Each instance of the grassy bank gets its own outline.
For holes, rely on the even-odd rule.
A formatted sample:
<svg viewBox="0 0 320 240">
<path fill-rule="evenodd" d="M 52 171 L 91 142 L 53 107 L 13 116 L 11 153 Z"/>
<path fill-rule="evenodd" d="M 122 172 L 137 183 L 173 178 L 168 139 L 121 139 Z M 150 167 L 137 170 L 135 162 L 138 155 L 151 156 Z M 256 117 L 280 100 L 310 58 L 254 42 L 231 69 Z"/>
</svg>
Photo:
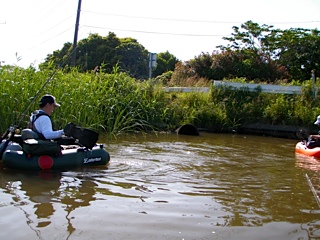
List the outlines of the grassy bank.
<svg viewBox="0 0 320 240">
<path fill-rule="evenodd" d="M 56 128 L 63 128 L 67 122 L 72 122 L 81 126 L 91 128 L 112 137 L 122 132 L 158 130 L 168 131 L 173 130 L 185 123 L 193 123 L 198 127 L 207 129 L 216 132 L 229 132 L 244 124 L 260 122 L 265 124 L 301 126 L 312 127 L 316 116 L 320 114 L 319 99 L 313 99 L 311 81 L 305 81 L 303 94 L 299 95 L 270 94 L 258 92 L 250 92 L 246 89 L 235 91 L 225 88 L 218 88 L 212 87 L 210 93 L 165 93 L 162 89 L 163 85 L 153 80 L 143 82 L 139 82 L 123 73 L 118 73 L 116 68 L 113 74 L 106 74 L 80 73 L 76 70 L 66 74 L 59 70 L 50 80 L 52 72 L 46 71 L 37 72 L 32 69 L 8 68 L 1 68 L 0 73 L 1 103 L 0 114 L 1 122 L 0 131 L 4 132 L 7 127 L 14 123 L 23 128 L 27 123 L 31 112 L 38 108 L 38 102 L 42 95 L 48 93 L 54 95 L 61 106 L 52 116 Z"/>
</svg>

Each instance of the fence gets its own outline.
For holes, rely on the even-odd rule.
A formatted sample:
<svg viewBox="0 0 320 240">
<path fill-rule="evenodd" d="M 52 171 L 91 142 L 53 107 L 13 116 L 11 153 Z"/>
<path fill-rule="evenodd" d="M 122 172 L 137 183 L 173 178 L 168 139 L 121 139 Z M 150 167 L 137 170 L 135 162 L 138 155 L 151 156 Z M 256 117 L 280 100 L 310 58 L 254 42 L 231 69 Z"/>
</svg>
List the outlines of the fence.
<svg viewBox="0 0 320 240">
<path fill-rule="evenodd" d="M 303 89 L 299 86 L 285 86 L 281 85 L 261 84 L 250 84 L 246 83 L 228 82 L 214 80 L 214 86 L 220 86 L 229 87 L 234 90 L 242 88 L 246 88 L 250 91 L 255 91 L 259 88 L 260 88 L 262 92 L 270 93 L 291 94 L 301 94 L 302 90 Z M 165 92 L 209 92 L 211 88 L 205 87 L 167 87 L 169 88 L 164 88 Z"/>
<path fill-rule="evenodd" d="M 214 80 L 214 85 L 217 86 L 224 86 L 232 88 L 230 89 L 248 88 L 249 91 L 256 91 L 258 87 L 259 88 L 260 88 L 262 92 L 271 93 L 290 94 L 301 94 L 302 90 L 303 89 L 299 86 L 285 86 L 281 85 L 261 84 L 249 84 L 245 83 L 227 82 Z"/>
</svg>

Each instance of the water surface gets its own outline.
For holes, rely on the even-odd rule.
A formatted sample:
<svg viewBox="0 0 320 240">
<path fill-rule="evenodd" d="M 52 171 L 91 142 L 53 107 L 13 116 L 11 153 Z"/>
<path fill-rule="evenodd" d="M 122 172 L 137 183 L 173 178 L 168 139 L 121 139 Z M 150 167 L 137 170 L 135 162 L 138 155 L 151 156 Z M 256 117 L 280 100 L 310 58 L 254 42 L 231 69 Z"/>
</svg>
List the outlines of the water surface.
<svg viewBox="0 0 320 240">
<path fill-rule="evenodd" d="M 105 141 L 105 146 L 111 156 L 109 167 L 80 168 L 68 171 L 28 172 L 0 169 L 0 239 L 7 239 L 171 239 L 313 239 L 320 238 L 319 208 L 306 179 L 306 173 L 318 187 L 320 163 L 315 159 L 294 154 L 295 140 L 242 135 L 200 133 L 198 137 L 169 134 L 129 136 L 123 136 L 111 142 Z"/>
</svg>

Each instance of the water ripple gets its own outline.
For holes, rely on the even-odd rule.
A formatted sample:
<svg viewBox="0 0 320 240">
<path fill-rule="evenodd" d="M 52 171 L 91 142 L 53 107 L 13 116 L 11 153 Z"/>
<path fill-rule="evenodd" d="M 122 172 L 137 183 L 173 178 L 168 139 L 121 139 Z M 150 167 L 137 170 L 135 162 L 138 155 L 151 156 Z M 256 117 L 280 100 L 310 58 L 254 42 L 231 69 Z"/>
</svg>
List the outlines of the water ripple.
<svg viewBox="0 0 320 240">
<path fill-rule="evenodd" d="M 316 179 L 319 163 L 313 159 L 297 158 L 294 153 L 294 141 L 284 141 L 280 139 L 236 135 L 202 134 L 198 137 L 173 135 L 167 135 L 120 138 L 113 142 L 104 144 L 111 156 L 110 164 L 106 167 L 81 168 L 70 171 L 30 173 L 4 170 L 0 175 L 0 220 L 1 230 L 0 237 L 4 239 L 14 235 L 13 239 L 19 239 L 18 231 L 28 236 L 24 239 L 72 239 L 102 239 L 106 238 L 111 239 L 267 239 L 308 239 L 308 235 L 316 237 L 319 233 L 319 229 L 317 205 L 306 182 L 305 172 Z"/>
</svg>

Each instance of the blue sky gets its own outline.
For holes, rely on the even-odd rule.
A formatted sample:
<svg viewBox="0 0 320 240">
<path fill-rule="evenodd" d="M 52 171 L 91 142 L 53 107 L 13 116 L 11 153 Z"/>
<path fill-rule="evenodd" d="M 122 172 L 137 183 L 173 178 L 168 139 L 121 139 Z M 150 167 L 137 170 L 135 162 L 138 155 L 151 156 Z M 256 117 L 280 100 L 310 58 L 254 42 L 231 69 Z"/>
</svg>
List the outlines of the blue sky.
<svg viewBox="0 0 320 240">
<path fill-rule="evenodd" d="M 193 58 L 204 52 L 212 52 L 219 45 L 227 45 L 227 41 L 222 40 L 222 36 L 229 36 L 232 32 L 232 26 L 239 26 L 250 19 L 260 25 L 265 24 L 272 25 L 276 28 L 285 29 L 301 27 L 302 28 L 320 29 L 320 0 L 222 0 L 164 0 L 158 1 L 136 0 L 82 0 L 81 13 L 78 40 L 85 38 L 91 33 L 97 33 L 102 36 L 106 36 L 110 31 L 115 33 L 118 37 L 133 37 L 149 51 L 157 53 L 168 51 L 179 59 L 185 61 Z M 5 64 L 13 64 L 25 67 L 32 65 L 37 66 L 49 53 L 62 48 L 64 43 L 73 41 L 78 0 L 1 0 L 0 15 L 0 63 Z"/>
</svg>

